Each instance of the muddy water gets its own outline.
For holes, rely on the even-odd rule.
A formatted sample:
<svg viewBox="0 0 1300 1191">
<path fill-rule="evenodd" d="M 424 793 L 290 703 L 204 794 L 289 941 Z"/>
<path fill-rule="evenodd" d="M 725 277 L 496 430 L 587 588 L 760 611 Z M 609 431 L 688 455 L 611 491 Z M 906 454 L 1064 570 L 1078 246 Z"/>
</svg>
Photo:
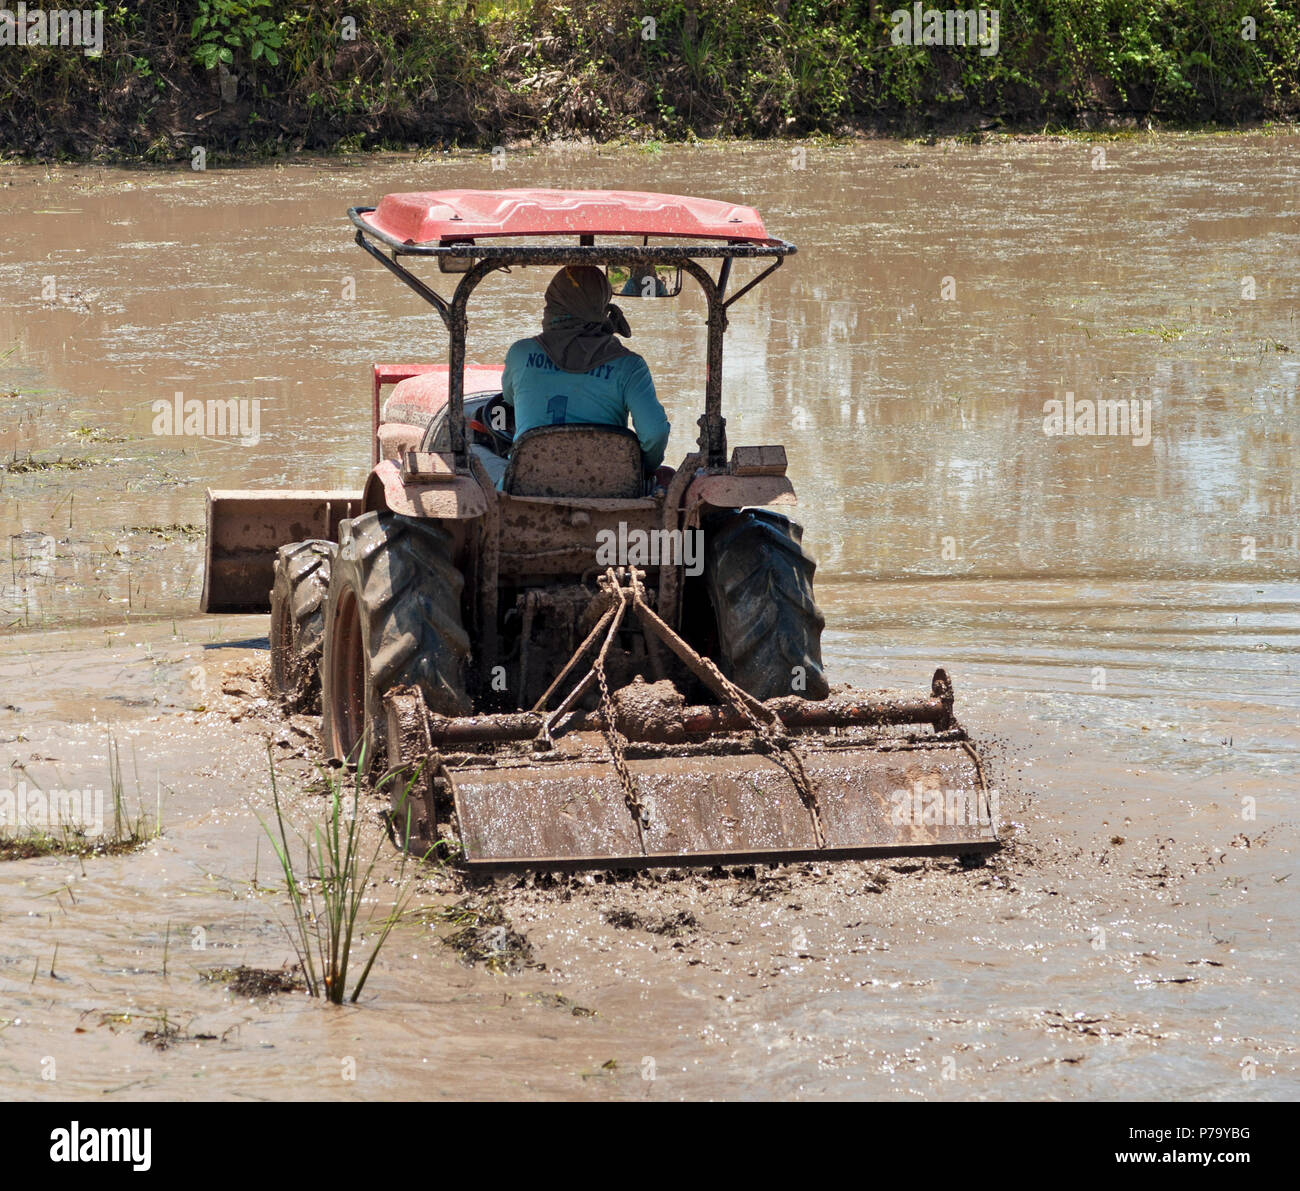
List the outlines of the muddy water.
<svg viewBox="0 0 1300 1191">
<path fill-rule="evenodd" d="M 1296 1095 L 1296 773 L 1300 768 L 1296 487 L 1300 177 L 1294 136 L 968 144 L 774 147 L 511 152 L 501 173 L 482 157 L 369 158 L 195 173 L 0 168 L 0 453 L 55 466 L 0 474 L 0 756 L 8 784 L 108 788 L 110 739 L 120 744 L 128 803 L 162 817 L 162 836 L 126 857 L 20 860 L 0 868 L 0 1082 L 4 1095 L 223 1097 L 762 1096 L 1277 1098 Z M 505 185 L 614 186 L 743 197 L 802 251 L 733 310 L 724 394 L 732 442 L 786 442 L 829 625 L 824 649 L 835 680 L 918 688 L 940 662 L 954 674 L 962 717 L 993 746 L 1011 846 L 985 870 L 908 863 L 487 890 L 532 943 L 534 965 L 504 976 L 462 965 L 418 915 L 398 929 L 358 1006 L 334 1011 L 297 996 L 247 1000 L 198 979 L 206 968 L 286 962 L 285 903 L 258 820 L 269 804 L 267 740 L 298 820 L 321 813 L 307 738 L 259 701 L 265 620 L 196 617 L 203 487 L 352 486 L 365 474 L 369 363 L 440 357 L 438 320 L 351 244 L 343 211 L 395 189 Z M 703 319 L 690 298 L 627 305 L 675 427 L 669 458 L 686 452 L 703 384 Z M 533 325 L 546 276 L 526 272 L 485 282 L 470 324 L 470 358 L 490 363 Z M 257 442 L 154 435 L 152 402 L 176 394 L 258 401 Z M 1046 435 L 1047 402 L 1137 401 L 1128 435 Z M 422 877 L 415 904 L 443 905 L 466 894 L 446 877 Z M 187 1037 L 163 1052 L 140 1041 L 163 1018 Z"/>
</svg>

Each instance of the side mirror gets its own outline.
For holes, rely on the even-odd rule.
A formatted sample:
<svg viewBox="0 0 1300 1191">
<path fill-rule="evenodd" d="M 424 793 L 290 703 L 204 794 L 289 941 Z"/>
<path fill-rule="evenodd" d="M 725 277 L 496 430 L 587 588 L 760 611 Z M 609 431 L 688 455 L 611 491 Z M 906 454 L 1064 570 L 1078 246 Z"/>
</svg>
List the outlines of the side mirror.
<svg viewBox="0 0 1300 1191">
<path fill-rule="evenodd" d="M 607 275 L 614 296 L 647 298 L 676 297 L 682 290 L 682 271 L 680 266 L 612 266 L 607 266 Z"/>
</svg>

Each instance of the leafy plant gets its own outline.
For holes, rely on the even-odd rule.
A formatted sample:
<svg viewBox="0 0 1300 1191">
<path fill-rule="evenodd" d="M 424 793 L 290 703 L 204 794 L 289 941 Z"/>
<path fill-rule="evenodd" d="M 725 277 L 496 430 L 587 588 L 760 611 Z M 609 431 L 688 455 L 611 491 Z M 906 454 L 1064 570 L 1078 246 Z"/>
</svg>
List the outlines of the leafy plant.
<svg viewBox="0 0 1300 1191">
<path fill-rule="evenodd" d="M 44 45 L 0 57 L 0 153 L 85 156 L 91 126 L 94 150 L 164 161 L 182 156 L 172 106 L 154 103 L 154 89 L 174 90 L 185 107 L 210 103 L 201 67 L 274 70 L 274 81 L 247 90 L 265 121 L 222 133 L 216 149 L 247 157 L 297 146 L 334 149 L 491 146 L 511 137 L 634 136 L 673 141 L 702 137 L 835 133 L 851 127 L 916 133 L 955 116 L 977 125 L 1069 128 L 1098 118 L 1196 125 L 1204 121 L 1294 120 L 1300 112 L 1300 8 L 1295 0 L 999 0 L 998 48 L 922 44 L 900 35 L 894 12 L 911 17 L 911 5 L 852 0 L 658 0 L 649 14 L 642 0 L 610 0 L 584 6 L 569 0 L 293 0 L 136 0 L 105 5 L 105 41 L 114 51 L 92 58 Z"/>
<path fill-rule="evenodd" d="M 270 0 L 199 0 L 199 13 L 191 28 L 191 37 L 197 41 L 193 58 L 207 69 L 216 68 L 219 63 L 232 64 L 236 52 L 247 52 L 253 62 L 264 58 L 270 65 L 279 65 L 277 50 L 284 44 L 280 26 L 265 13 L 270 7 Z"/>
</svg>

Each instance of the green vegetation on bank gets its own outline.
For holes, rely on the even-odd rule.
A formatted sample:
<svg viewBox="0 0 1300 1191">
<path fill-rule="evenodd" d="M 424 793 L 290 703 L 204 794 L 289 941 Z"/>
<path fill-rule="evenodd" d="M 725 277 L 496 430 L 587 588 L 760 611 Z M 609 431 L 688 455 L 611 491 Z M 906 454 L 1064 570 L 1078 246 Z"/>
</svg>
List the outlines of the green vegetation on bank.
<svg viewBox="0 0 1300 1191">
<path fill-rule="evenodd" d="M 0 44 L 0 150 L 28 157 L 124 156 L 156 161 L 185 160 L 196 145 L 210 154 L 250 154 L 306 149 L 469 145 L 485 147 L 517 139 L 798 135 L 868 130 L 914 134 L 991 127 L 1095 126 L 1105 123 L 1228 124 L 1300 115 L 1300 7 L 1291 0 L 1001 0 L 993 46 L 898 44 L 900 0 L 617 0 L 587 5 L 535 0 L 349 0 L 141 0 L 104 6 L 102 57 L 74 48 Z"/>
</svg>

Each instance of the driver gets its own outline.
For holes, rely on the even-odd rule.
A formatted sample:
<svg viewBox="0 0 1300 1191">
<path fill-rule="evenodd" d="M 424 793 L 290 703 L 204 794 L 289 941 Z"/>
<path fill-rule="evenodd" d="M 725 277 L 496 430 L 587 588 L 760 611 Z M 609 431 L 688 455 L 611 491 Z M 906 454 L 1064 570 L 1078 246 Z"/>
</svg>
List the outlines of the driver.
<svg viewBox="0 0 1300 1191">
<path fill-rule="evenodd" d="M 546 289 L 542 334 L 515 342 L 506 354 L 502 386 L 504 402 L 514 408 L 516 437 L 537 426 L 583 423 L 626 427 L 629 415 L 640 443 L 646 475 L 660 469 L 671 428 L 645 360 L 616 340 L 615 334 L 628 338 L 631 333 L 621 309 L 611 303 L 611 287 L 604 271 L 592 266 L 572 266 L 559 270 Z"/>
</svg>

